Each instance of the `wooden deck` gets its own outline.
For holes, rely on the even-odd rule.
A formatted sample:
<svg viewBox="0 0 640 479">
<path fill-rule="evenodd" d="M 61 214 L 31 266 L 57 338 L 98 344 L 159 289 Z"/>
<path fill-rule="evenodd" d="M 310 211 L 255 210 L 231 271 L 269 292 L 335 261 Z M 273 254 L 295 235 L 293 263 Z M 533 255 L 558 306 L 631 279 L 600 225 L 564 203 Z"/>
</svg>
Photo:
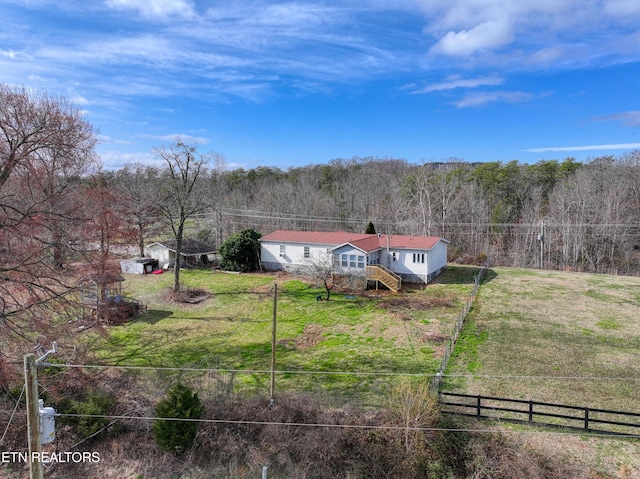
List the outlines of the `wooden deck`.
<svg viewBox="0 0 640 479">
<path fill-rule="evenodd" d="M 392 291 L 397 292 L 401 290 L 402 280 L 398 275 L 381 265 L 370 265 L 366 267 L 366 279 L 368 280 L 380 282 Z"/>
</svg>

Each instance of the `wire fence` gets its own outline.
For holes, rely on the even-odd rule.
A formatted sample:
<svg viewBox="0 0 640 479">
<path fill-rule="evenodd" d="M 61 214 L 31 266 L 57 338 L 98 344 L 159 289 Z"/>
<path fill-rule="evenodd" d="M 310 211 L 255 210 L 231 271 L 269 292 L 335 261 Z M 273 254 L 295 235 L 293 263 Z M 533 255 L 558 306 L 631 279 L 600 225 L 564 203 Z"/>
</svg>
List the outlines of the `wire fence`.
<svg viewBox="0 0 640 479">
<path fill-rule="evenodd" d="M 310 371 L 300 370 L 277 370 L 273 372 L 266 370 L 247 370 L 208 369 L 188 371 L 133 371 L 138 391 L 142 396 L 160 399 L 167 388 L 179 381 L 197 391 L 202 401 L 214 404 L 232 404 L 253 397 L 269 398 L 270 394 L 271 375 L 274 374 L 275 390 L 274 397 L 277 403 L 280 397 L 295 395 L 305 396 L 326 407 L 340 408 L 377 409 L 387 406 L 390 397 L 400 381 L 408 381 L 418 383 L 428 381 L 434 376 L 430 374 L 387 372 Z"/>
<path fill-rule="evenodd" d="M 489 266 L 489 261 L 488 259 L 474 278 L 474 285 L 470 296 L 466 301 L 462 309 L 459 314 L 455 324 L 453 332 L 445 349 L 445 351 L 439 367 L 430 385 L 430 390 L 439 394 L 442 384 L 443 378 L 451 356 L 454 350 L 457 341 L 466 319 L 471 311 L 476 300 L 481 282 Z"/>
</svg>

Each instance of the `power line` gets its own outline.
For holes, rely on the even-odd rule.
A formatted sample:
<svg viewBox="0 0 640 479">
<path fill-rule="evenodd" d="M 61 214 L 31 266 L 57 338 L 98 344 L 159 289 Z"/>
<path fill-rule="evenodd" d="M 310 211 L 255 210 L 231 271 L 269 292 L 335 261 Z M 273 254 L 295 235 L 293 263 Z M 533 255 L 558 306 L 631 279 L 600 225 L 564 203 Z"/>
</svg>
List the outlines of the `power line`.
<svg viewBox="0 0 640 479">
<path fill-rule="evenodd" d="M 419 373 L 407 373 L 388 371 L 333 371 L 311 370 L 276 370 L 275 374 L 325 375 L 378 376 L 391 376 L 433 378 L 437 376 L 445 378 L 490 379 L 521 379 L 534 380 L 538 379 L 555 380 L 616 381 L 640 381 L 640 377 L 611 377 L 589 376 L 560 376 L 526 375 L 455 374 Z M 145 366 L 125 365 L 107 365 L 65 364 L 41 363 L 40 366 L 64 368 L 87 368 L 131 370 L 178 371 L 241 374 L 271 374 L 271 370 L 249 369 L 232 369 L 210 368 L 184 367 Z"/>
<path fill-rule="evenodd" d="M 83 365 L 67 365 L 51 364 L 48 366 L 70 367 L 85 368 L 83 367 L 94 368 L 98 368 L 135 369 L 153 369 L 158 370 L 158 368 L 149 367 L 117 366 Z M 121 419 L 115 417 L 114 419 L 94 433 L 83 439 L 75 443 L 66 449 L 70 450 L 73 449 L 90 439 L 96 436 L 104 431 Z M 244 323 L 248 321 L 248 318 L 243 318 L 228 336 L 220 341 L 215 347 L 218 347 L 226 342 Z M 194 371 L 206 370 L 193 367 L 189 368 L 159 368 L 163 370 Z M 160 389 L 160 392 L 164 392 L 172 385 L 178 382 L 183 377 L 182 373 L 180 376 Z M 208 355 L 201 358 L 196 364 L 200 364 L 208 359 L 209 355 Z M 133 409 L 129 409 L 131 412 Z"/>
<path fill-rule="evenodd" d="M 220 424 L 268 426 L 303 427 L 367 430 L 383 430 L 412 431 L 462 433 L 506 433 L 541 434 L 575 436 L 587 436 L 592 437 L 596 436 L 611 437 L 613 433 L 595 433 L 591 432 L 575 433 L 544 431 L 504 430 L 473 428 L 453 428 L 410 426 L 372 425 L 317 423 L 284 422 L 270 421 L 214 419 L 179 418 L 148 416 L 108 415 L 73 414 L 60 413 L 56 415 L 61 417 L 94 418 L 122 420 L 167 421 Z M 640 435 L 629 435 L 625 434 L 625 437 L 640 437 Z"/>
<path fill-rule="evenodd" d="M 11 415 L 4 432 L 1 438 L 0 439 L 0 447 L 3 443 L 11 423 L 16 413 L 16 412 L 26 388 L 26 384 L 23 384 L 23 386 L 20 394 L 17 400 L 14 408 Z"/>
<path fill-rule="evenodd" d="M 350 222 L 370 222 L 381 224 L 390 224 L 397 225 L 397 221 L 378 219 L 347 218 L 324 216 L 310 216 L 291 213 L 282 213 L 248 209 L 224 209 L 223 215 L 228 216 L 248 218 L 273 219 L 296 221 L 325 222 L 339 223 Z M 455 223 L 444 223 L 444 228 L 459 227 L 522 227 L 539 228 L 539 222 L 533 223 L 509 222 L 457 222 Z M 568 222 L 566 223 L 545 223 L 545 226 L 570 228 L 581 227 L 618 228 L 640 228 L 640 223 L 578 223 Z M 210 214 L 202 214 L 201 218 L 206 219 Z"/>
<path fill-rule="evenodd" d="M 402 222 L 398 223 L 396 220 L 349 217 L 327 216 L 317 216 L 292 213 L 284 213 L 251 209 L 236 209 L 226 208 L 222 210 L 222 215 L 228 218 L 238 218 L 298 222 L 346 224 L 365 224 L 370 221 L 376 224 L 391 227 L 402 226 Z M 498 227 L 538 228 L 540 223 L 504 222 L 456 222 L 452 223 L 438 224 L 445 229 L 458 228 L 500 228 Z M 640 223 L 600 223 L 568 222 L 566 223 L 545 223 L 552 228 L 567 228 L 571 229 L 580 228 L 640 228 Z M 205 220 L 210 217 L 213 213 L 203 213 L 196 216 L 198 219 Z M 246 224 L 246 221 L 242 222 L 234 221 L 236 225 Z M 279 225 L 270 224 L 275 228 Z M 628 233 L 633 236 L 637 235 Z"/>
</svg>

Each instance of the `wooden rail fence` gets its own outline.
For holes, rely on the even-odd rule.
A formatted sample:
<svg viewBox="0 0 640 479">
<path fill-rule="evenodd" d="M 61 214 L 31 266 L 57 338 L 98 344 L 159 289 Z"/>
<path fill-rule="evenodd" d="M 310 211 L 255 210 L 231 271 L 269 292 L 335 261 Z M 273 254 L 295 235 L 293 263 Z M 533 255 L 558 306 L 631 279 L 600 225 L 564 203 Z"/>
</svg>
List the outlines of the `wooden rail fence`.
<svg viewBox="0 0 640 479">
<path fill-rule="evenodd" d="M 617 435 L 627 435 L 640 436 L 640 413 L 626 412 L 541 402 L 529 400 L 513 399 L 487 396 L 440 392 L 439 398 L 443 413 L 454 414 L 489 419 L 545 426 L 569 428 L 579 430 Z M 635 418 L 635 422 L 628 422 L 634 420 L 628 418 Z"/>
</svg>

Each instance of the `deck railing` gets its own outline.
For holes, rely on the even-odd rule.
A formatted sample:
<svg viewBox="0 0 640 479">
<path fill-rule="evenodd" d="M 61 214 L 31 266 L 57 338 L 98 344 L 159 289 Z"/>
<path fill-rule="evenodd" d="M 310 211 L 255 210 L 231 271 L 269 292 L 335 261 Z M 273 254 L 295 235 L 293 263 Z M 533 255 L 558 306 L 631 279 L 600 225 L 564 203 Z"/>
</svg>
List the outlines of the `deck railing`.
<svg viewBox="0 0 640 479">
<path fill-rule="evenodd" d="M 366 267 L 367 280 L 378 281 L 385 285 L 386 287 L 395 292 L 401 291 L 402 278 L 390 270 L 381 265 L 370 265 Z"/>
</svg>

